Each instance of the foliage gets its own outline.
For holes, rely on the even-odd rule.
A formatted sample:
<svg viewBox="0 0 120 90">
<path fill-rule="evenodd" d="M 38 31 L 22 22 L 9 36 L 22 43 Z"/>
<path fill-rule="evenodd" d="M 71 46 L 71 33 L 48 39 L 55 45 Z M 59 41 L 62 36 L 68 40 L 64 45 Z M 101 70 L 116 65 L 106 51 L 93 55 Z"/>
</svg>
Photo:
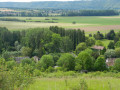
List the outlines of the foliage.
<svg viewBox="0 0 120 90">
<path fill-rule="evenodd" d="M 99 40 L 97 40 L 95 44 L 95 45 L 100 46 L 104 46 L 103 42 Z"/>
<path fill-rule="evenodd" d="M 108 49 L 114 49 L 115 47 L 114 46 L 114 42 L 111 41 L 108 46 Z"/>
<path fill-rule="evenodd" d="M 42 68 L 46 69 L 51 66 L 52 68 L 54 65 L 54 61 L 52 56 L 50 55 L 43 55 L 40 60 L 37 64 L 37 68 L 40 70 Z"/>
<path fill-rule="evenodd" d="M 119 58 L 117 59 L 116 60 L 114 65 L 114 69 L 118 71 L 120 71 L 120 58 Z"/>
<path fill-rule="evenodd" d="M 94 67 L 96 71 L 103 71 L 107 69 L 105 61 L 105 58 L 103 56 L 99 56 L 94 64 Z"/>
<path fill-rule="evenodd" d="M 103 34 L 98 31 L 95 35 L 94 33 L 94 37 L 96 40 L 100 40 L 104 38 Z"/>
<path fill-rule="evenodd" d="M 81 29 L 76 30 L 72 29 L 66 30 L 62 28 L 60 28 L 56 26 L 51 26 L 50 29 L 52 31 L 55 33 L 60 34 L 62 37 L 65 36 L 63 37 L 67 36 L 72 40 L 73 44 L 73 49 L 75 50 L 77 44 L 79 44 L 81 42 L 85 42 L 85 35 L 84 31 L 80 30 Z"/>
<path fill-rule="evenodd" d="M 120 56 L 120 48 L 116 48 L 115 51 L 116 57 L 119 58 Z"/>
<path fill-rule="evenodd" d="M 17 66 L 15 61 L 13 60 L 11 61 L 7 61 L 6 64 L 7 65 L 7 69 L 11 70 L 16 66 Z"/>
<path fill-rule="evenodd" d="M 35 62 L 31 59 L 29 58 L 25 58 L 27 59 L 23 59 L 21 62 L 21 65 L 24 66 L 27 64 L 34 66 L 35 66 Z"/>
<path fill-rule="evenodd" d="M 115 30 L 111 30 L 107 35 L 108 36 L 106 36 L 108 40 L 114 40 L 115 35 L 116 35 L 114 31 Z"/>
<path fill-rule="evenodd" d="M 33 76 L 36 76 L 34 77 L 39 76 L 41 75 L 41 71 L 37 69 L 36 68 L 33 72 Z"/>
<path fill-rule="evenodd" d="M 60 52 L 60 46 L 61 38 L 59 34 L 53 34 L 52 37 L 52 41 L 49 43 L 45 45 L 47 46 L 45 46 L 48 50 L 49 54 L 50 52 L 53 53 Z"/>
<path fill-rule="evenodd" d="M 120 46 L 120 41 L 117 41 L 115 44 L 115 48 L 119 48 Z"/>
<path fill-rule="evenodd" d="M 79 53 L 87 48 L 86 43 L 81 43 L 77 45 L 76 50 L 75 50 L 78 55 Z"/>
<path fill-rule="evenodd" d="M 53 56 L 54 64 L 55 67 L 56 65 L 56 64 L 61 55 L 61 53 L 50 53 L 49 55 Z"/>
<path fill-rule="evenodd" d="M 72 24 L 76 24 L 75 20 L 74 22 L 73 20 Z"/>
<path fill-rule="evenodd" d="M 115 50 L 111 49 L 109 49 L 105 52 L 104 56 L 105 54 L 105 58 L 115 58 L 116 56 Z"/>
<path fill-rule="evenodd" d="M 75 60 L 74 56 L 68 53 L 65 53 L 64 55 L 63 53 L 57 62 L 57 65 L 64 68 L 65 69 L 70 70 L 74 70 L 75 64 Z"/>
<path fill-rule="evenodd" d="M 73 50 L 73 43 L 71 39 L 67 36 L 65 37 L 63 37 L 61 41 L 61 47 L 60 45 L 61 49 L 62 50 L 65 52 L 69 52 Z"/>
<path fill-rule="evenodd" d="M 15 67 L 10 71 L 6 71 L 7 68 L 3 66 L 3 67 L 0 68 L 0 89 L 5 90 L 21 89 L 22 89 L 27 86 L 32 82 L 32 79 L 29 73 L 25 72 L 24 71 L 23 67 Z"/>
<path fill-rule="evenodd" d="M 90 37 L 86 39 L 86 42 L 87 46 L 91 46 L 95 44 L 95 39 L 92 37 Z"/>
<path fill-rule="evenodd" d="M 28 47 L 22 47 L 21 52 L 23 56 L 27 56 L 31 57 L 32 53 L 32 49 Z"/>
<path fill-rule="evenodd" d="M 2 57 L 5 58 L 6 61 L 9 61 L 11 58 L 21 56 L 21 52 L 19 51 L 10 51 L 12 52 L 8 51 L 4 51 L 6 52 L 3 52 Z"/>
<path fill-rule="evenodd" d="M 50 68 L 49 66 L 47 70 L 46 68 L 46 72 L 48 73 L 50 73 L 54 72 L 55 69 L 54 68 L 50 66 Z"/>
<path fill-rule="evenodd" d="M 88 52 L 83 51 L 81 52 L 80 52 L 76 58 L 75 62 L 76 61 L 75 69 L 78 70 L 92 70 L 93 68 L 93 59 Z"/>
</svg>

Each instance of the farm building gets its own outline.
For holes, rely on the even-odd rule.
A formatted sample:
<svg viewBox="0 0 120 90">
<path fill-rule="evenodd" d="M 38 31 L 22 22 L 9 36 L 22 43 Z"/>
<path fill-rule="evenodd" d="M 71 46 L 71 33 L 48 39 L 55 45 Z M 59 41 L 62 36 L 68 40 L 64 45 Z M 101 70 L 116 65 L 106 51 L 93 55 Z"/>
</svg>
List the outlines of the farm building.
<svg viewBox="0 0 120 90">
<path fill-rule="evenodd" d="M 90 48 L 94 50 L 94 51 L 98 51 L 100 55 L 102 52 L 102 51 L 106 50 L 104 46 L 98 46 L 96 45 Z"/>
<path fill-rule="evenodd" d="M 27 58 L 29 59 L 29 57 L 14 57 L 15 61 L 18 63 L 22 62 L 20 61 Z"/>
<path fill-rule="evenodd" d="M 39 61 L 39 57 L 35 56 L 33 58 L 35 62 L 38 62 Z"/>
<path fill-rule="evenodd" d="M 113 66 L 115 62 L 116 58 L 107 58 L 106 61 L 107 66 L 110 67 L 108 66 Z"/>
<path fill-rule="evenodd" d="M 99 50 L 104 50 L 105 47 L 101 46 L 96 46 L 96 45 L 92 47 L 92 49 Z"/>
</svg>

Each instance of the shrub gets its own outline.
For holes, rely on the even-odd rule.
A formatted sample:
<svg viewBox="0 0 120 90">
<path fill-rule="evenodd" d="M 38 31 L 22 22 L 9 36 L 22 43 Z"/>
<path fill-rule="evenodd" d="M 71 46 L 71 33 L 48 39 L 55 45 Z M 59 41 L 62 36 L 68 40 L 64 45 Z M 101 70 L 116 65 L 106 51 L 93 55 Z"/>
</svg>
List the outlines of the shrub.
<svg viewBox="0 0 120 90">
<path fill-rule="evenodd" d="M 75 64 L 75 60 L 74 56 L 68 53 L 66 53 L 62 55 L 61 56 L 57 62 L 57 65 L 64 68 L 65 69 L 70 70 L 74 70 Z"/>
<path fill-rule="evenodd" d="M 120 55 L 120 48 L 116 48 L 115 51 L 116 57 L 118 57 L 119 59 Z"/>
<path fill-rule="evenodd" d="M 107 69 L 105 61 L 105 58 L 101 56 L 99 56 L 96 61 L 94 65 L 94 69 L 98 71 L 103 71 Z"/>
<path fill-rule="evenodd" d="M 23 56 L 27 56 L 31 57 L 32 53 L 32 49 L 28 47 L 22 47 L 21 52 Z"/>
<path fill-rule="evenodd" d="M 40 76 L 41 75 L 41 71 L 37 69 L 36 68 L 33 72 L 33 76 Z"/>
<path fill-rule="evenodd" d="M 54 65 L 54 61 L 52 56 L 50 55 L 43 55 L 40 60 L 37 64 L 37 68 L 39 69 L 44 68 L 45 70 L 49 68 L 47 67 L 51 67 L 49 66 L 53 67 Z"/>
<path fill-rule="evenodd" d="M 78 55 L 79 53 L 87 48 L 86 43 L 82 43 L 78 44 L 75 50 Z"/>
<path fill-rule="evenodd" d="M 120 58 L 118 59 L 116 59 L 114 67 L 115 70 L 120 71 Z"/>
<path fill-rule="evenodd" d="M 76 24 L 75 20 L 74 22 L 73 20 L 72 24 Z"/>
<path fill-rule="evenodd" d="M 115 58 L 116 57 L 115 50 L 111 49 L 109 49 L 105 52 L 104 56 L 105 54 L 105 58 Z"/>
<path fill-rule="evenodd" d="M 46 68 L 46 72 L 49 73 L 54 72 L 54 68 L 50 66 L 47 70 Z"/>
<path fill-rule="evenodd" d="M 80 54 L 77 56 L 75 61 L 76 61 L 75 69 L 79 71 L 80 70 L 92 70 L 93 66 L 93 59 L 90 55 L 90 54 L 84 51 L 80 52 L 82 53 L 78 53 Z"/>
</svg>

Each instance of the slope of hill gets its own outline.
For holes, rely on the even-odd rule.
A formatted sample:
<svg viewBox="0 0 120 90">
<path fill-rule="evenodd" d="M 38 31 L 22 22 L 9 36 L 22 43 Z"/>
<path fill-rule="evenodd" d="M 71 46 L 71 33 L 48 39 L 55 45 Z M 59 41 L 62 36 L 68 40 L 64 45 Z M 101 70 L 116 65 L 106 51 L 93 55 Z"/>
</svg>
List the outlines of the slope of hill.
<svg viewBox="0 0 120 90">
<path fill-rule="evenodd" d="M 60 1 L 62 2 L 58 1 L 60 2 L 56 1 L 50 1 L 34 2 L 0 2 L 0 7 L 8 7 L 23 8 L 45 8 L 60 9 L 120 9 L 120 0 L 84 0 L 80 1 L 68 1 L 64 2 Z"/>
</svg>

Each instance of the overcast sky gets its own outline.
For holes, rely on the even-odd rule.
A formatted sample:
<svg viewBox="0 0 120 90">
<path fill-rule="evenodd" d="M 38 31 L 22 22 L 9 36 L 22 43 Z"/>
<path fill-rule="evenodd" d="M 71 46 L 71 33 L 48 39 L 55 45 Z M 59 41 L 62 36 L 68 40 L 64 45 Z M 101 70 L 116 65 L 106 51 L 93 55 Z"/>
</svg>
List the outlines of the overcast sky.
<svg viewBox="0 0 120 90">
<path fill-rule="evenodd" d="M 76 1 L 74 0 L 0 0 L 0 2 L 25 2 L 38 1 Z"/>
</svg>

